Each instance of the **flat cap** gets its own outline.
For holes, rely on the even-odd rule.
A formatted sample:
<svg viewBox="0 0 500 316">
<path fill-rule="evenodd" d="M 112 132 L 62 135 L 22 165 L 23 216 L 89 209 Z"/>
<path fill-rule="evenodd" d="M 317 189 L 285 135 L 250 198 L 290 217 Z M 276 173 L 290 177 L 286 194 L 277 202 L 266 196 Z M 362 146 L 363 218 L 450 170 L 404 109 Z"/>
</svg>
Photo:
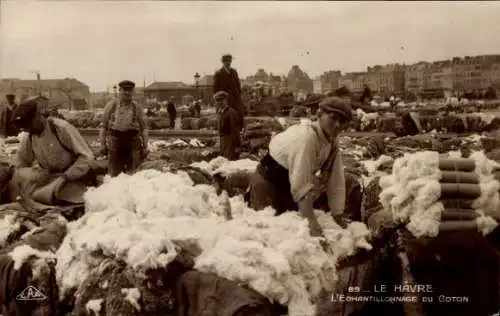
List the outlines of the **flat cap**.
<svg viewBox="0 0 500 316">
<path fill-rule="evenodd" d="M 135 83 L 132 81 L 128 80 L 124 80 L 120 82 L 119 82 L 118 86 L 123 89 L 134 89 L 135 87 Z"/>
<path fill-rule="evenodd" d="M 219 91 L 214 94 L 214 99 L 217 100 L 227 99 L 228 96 L 227 92 L 223 91 Z"/>
<path fill-rule="evenodd" d="M 6 96 L 8 98 L 15 98 L 15 94 L 13 93 L 7 93 Z"/>
<path fill-rule="evenodd" d="M 221 59 L 223 60 L 221 61 L 229 60 L 229 61 L 233 59 L 233 56 L 230 54 L 224 54 Z"/>
<path fill-rule="evenodd" d="M 328 97 L 323 100 L 319 103 L 319 108 L 323 111 L 327 113 L 335 113 L 340 115 L 344 117 L 345 119 L 350 120 L 352 119 L 352 109 L 350 105 L 343 99 L 339 97 L 334 96 L 332 97 Z"/>
<path fill-rule="evenodd" d="M 38 103 L 39 97 L 37 96 L 35 97 L 31 97 L 20 103 L 15 109 L 13 113 L 12 120 L 15 124 L 23 125 L 30 121 L 35 115 L 37 110 Z"/>
</svg>

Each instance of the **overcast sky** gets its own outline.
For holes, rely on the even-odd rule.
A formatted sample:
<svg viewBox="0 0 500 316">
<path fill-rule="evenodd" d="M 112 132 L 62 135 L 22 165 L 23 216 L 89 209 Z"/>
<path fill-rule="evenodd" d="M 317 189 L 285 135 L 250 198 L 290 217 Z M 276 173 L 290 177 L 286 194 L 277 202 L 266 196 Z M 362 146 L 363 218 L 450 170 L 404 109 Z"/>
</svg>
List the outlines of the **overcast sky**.
<svg viewBox="0 0 500 316">
<path fill-rule="evenodd" d="M 232 53 L 235 58 L 233 64 L 242 77 L 255 73 L 258 67 L 277 74 L 286 74 L 294 63 L 314 77 L 329 69 L 338 69 L 344 71 L 362 71 L 369 65 L 397 62 L 412 63 L 420 60 L 433 61 L 458 56 L 485 54 L 500 54 L 500 2 L 365 3 L 357 2 L 225 2 L 75 1 L 19 1 L 0 1 L 0 78 L 35 78 L 34 71 L 40 71 L 43 78 L 74 77 L 88 84 L 92 90 L 103 90 L 122 79 L 131 79 L 142 85 L 144 77 L 148 85 L 155 77 L 157 81 L 183 81 L 192 84 L 194 73 L 211 74 L 219 67 L 221 53 Z"/>
</svg>

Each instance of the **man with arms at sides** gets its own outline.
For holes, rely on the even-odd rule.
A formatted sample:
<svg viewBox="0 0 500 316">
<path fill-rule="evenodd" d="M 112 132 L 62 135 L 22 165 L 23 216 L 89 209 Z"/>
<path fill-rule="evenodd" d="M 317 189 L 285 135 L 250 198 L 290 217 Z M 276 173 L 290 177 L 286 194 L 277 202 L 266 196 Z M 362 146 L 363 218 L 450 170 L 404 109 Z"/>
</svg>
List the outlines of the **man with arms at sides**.
<svg viewBox="0 0 500 316">
<path fill-rule="evenodd" d="M 6 95 L 6 103 L 2 109 L 0 116 L 0 136 L 6 138 L 12 136 L 17 136 L 19 133 L 19 129 L 12 123 L 13 113 L 18 104 L 15 101 L 15 95 L 11 93 Z"/>
<path fill-rule="evenodd" d="M 213 88 L 213 92 L 224 91 L 228 94 L 228 102 L 229 106 L 236 110 L 239 116 L 240 124 L 241 128 L 243 128 L 244 110 L 241 94 L 242 92 L 241 83 L 236 69 L 232 68 L 231 65 L 233 59 L 232 55 L 226 54 L 222 58 L 223 67 L 217 71 L 214 76 Z"/>
<path fill-rule="evenodd" d="M 271 206 L 277 210 L 277 214 L 292 210 L 298 210 L 303 217 L 308 219 L 311 234 L 315 236 L 322 236 L 322 230 L 313 211 L 313 204 L 322 193 L 326 192 L 330 211 L 339 225 L 346 226 L 341 217 L 345 206 L 345 198 L 346 192 L 343 165 L 337 141 L 337 137 L 348 125 L 352 118 L 352 110 L 349 104 L 339 97 L 328 97 L 319 104 L 318 121 L 297 124 L 274 136 L 270 142 L 268 154 L 262 159 L 250 181 L 249 203 L 251 207 L 257 210 L 262 209 L 267 206 Z"/>
<path fill-rule="evenodd" d="M 148 147 L 148 140 L 147 127 L 143 107 L 132 99 L 135 83 L 128 80 L 119 83 L 119 98 L 110 101 L 105 107 L 104 112 L 100 136 L 100 140 L 102 148 L 102 154 L 107 154 L 108 158 L 108 173 L 113 177 L 123 173 L 130 173 L 135 171 L 147 154 Z"/>
<path fill-rule="evenodd" d="M 62 205 L 83 203 L 83 194 L 88 186 L 96 185 L 95 176 L 92 168 L 93 154 L 88 144 L 75 127 L 66 121 L 55 118 L 45 118 L 38 110 L 37 97 L 28 99 L 19 105 L 14 112 L 13 122 L 22 130 L 28 132 L 28 136 L 22 139 L 17 155 L 17 169 L 12 178 L 13 198 L 17 198 L 22 192 L 24 196 L 47 205 Z"/>
<path fill-rule="evenodd" d="M 218 91 L 214 96 L 217 111 L 219 116 L 218 121 L 220 137 L 220 155 L 230 160 L 237 160 L 238 156 L 236 150 L 240 135 L 240 121 L 236 111 L 228 105 L 228 94 L 223 91 Z"/>
</svg>

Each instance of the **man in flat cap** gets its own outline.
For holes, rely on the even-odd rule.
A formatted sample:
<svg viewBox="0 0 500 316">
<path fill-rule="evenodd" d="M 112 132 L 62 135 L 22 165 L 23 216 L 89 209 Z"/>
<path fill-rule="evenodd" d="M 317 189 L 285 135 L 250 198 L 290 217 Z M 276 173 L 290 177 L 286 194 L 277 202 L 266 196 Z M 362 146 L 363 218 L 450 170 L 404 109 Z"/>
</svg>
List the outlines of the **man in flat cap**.
<svg viewBox="0 0 500 316">
<path fill-rule="evenodd" d="M 230 160 L 238 160 L 238 155 L 236 151 L 239 144 L 240 133 L 241 129 L 238 113 L 228 105 L 228 94 L 224 91 L 219 91 L 214 95 L 214 99 L 218 113 L 218 120 L 220 139 L 220 155 Z"/>
<path fill-rule="evenodd" d="M 14 199 L 19 195 L 28 196 L 38 202 L 48 205 L 78 204 L 83 202 L 83 195 L 88 185 L 96 185 L 92 167 L 94 156 L 88 144 L 75 127 L 68 122 L 57 118 L 45 118 L 38 109 L 38 96 L 26 100 L 17 107 L 13 114 L 13 122 L 22 130 L 28 132 L 28 136 L 22 139 L 17 154 L 17 169 L 12 179 Z M 33 165 L 36 160 L 37 165 Z"/>
<path fill-rule="evenodd" d="M 17 104 L 15 101 L 15 95 L 11 93 L 6 95 L 6 103 L 2 109 L 0 116 L 0 135 L 3 137 L 16 136 L 19 134 L 19 130 L 12 122 L 13 112 L 17 106 Z"/>
<path fill-rule="evenodd" d="M 121 173 L 130 173 L 135 171 L 147 154 L 148 148 L 148 140 L 146 120 L 143 107 L 132 99 L 135 83 L 128 80 L 119 83 L 119 95 L 117 99 L 112 100 L 105 106 L 100 135 L 100 140 L 103 154 L 107 154 L 108 158 L 108 171 L 111 176 L 116 176 Z"/>
<path fill-rule="evenodd" d="M 240 79 L 236 69 L 232 68 L 231 65 L 233 59 L 232 55 L 227 54 L 223 55 L 221 60 L 223 65 L 222 68 L 215 72 L 213 86 L 213 92 L 221 91 L 225 91 L 228 95 L 228 105 L 237 111 L 240 121 L 241 128 L 243 126 L 244 112 L 244 108 L 242 99 L 241 95 L 242 91 Z"/>
<path fill-rule="evenodd" d="M 328 97 L 319 103 L 318 120 L 313 122 L 306 122 L 291 126 L 271 139 L 268 154 L 262 159 L 250 181 L 250 191 L 247 197 L 250 206 L 257 210 L 262 209 L 267 206 L 272 206 L 280 214 L 287 211 L 298 210 L 303 217 L 308 219 L 311 234 L 317 236 L 322 235 L 322 230 L 313 211 L 313 205 L 322 193 L 326 193 L 330 211 L 339 224 L 343 224 L 341 221 L 344 210 L 346 192 L 343 165 L 337 141 L 337 135 L 346 129 L 352 118 L 352 110 L 348 102 L 338 97 Z"/>
</svg>

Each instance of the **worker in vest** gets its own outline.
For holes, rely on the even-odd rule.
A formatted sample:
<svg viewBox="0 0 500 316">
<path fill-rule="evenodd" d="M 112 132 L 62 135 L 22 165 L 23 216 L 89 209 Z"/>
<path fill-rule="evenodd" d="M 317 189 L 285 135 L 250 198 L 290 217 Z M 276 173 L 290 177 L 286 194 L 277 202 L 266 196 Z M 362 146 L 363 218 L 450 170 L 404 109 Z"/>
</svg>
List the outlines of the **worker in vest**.
<svg viewBox="0 0 500 316">
<path fill-rule="evenodd" d="M 17 106 L 15 99 L 15 95 L 11 93 L 6 95 L 6 103 L 1 111 L 0 118 L 0 133 L 2 137 L 16 136 L 20 133 L 18 129 L 13 123 L 12 125 L 13 112 Z"/>
<path fill-rule="evenodd" d="M 216 104 L 216 108 L 219 116 L 218 121 L 220 137 L 220 155 L 230 160 L 237 160 L 238 156 L 236 150 L 238 146 L 239 142 L 241 127 L 241 122 L 235 109 L 234 109 L 228 105 L 228 94 L 224 91 L 218 91 L 214 96 L 214 100 Z"/>
<path fill-rule="evenodd" d="M 108 158 L 108 173 L 112 176 L 116 176 L 121 173 L 130 173 L 135 171 L 147 154 L 148 150 L 148 144 L 147 127 L 143 107 L 132 99 L 135 83 L 128 80 L 119 83 L 119 98 L 111 101 L 105 106 L 100 136 L 100 140 L 103 154 L 107 154 Z"/>
<path fill-rule="evenodd" d="M 62 205 L 83 203 L 83 195 L 87 186 L 96 184 L 92 168 L 93 154 L 88 144 L 75 127 L 65 120 L 54 118 L 45 118 L 38 109 L 37 97 L 26 100 L 17 107 L 14 112 L 13 122 L 22 130 L 28 132 L 28 136 L 22 139 L 17 154 L 17 168 L 12 180 L 12 197 L 16 198 L 22 195 L 45 205 Z M 37 165 L 33 165 L 36 160 Z"/>
<path fill-rule="evenodd" d="M 269 145 L 269 152 L 260 162 L 250 181 L 249 193 L 246 198 L 252 208 L 259 210 L 271 205 L 280 214 L 287 211 L 298 210 L 303 217 L 309 219 L 309 225 L 312 235 L 317 236 L 323 235 L 313 210 L 313 204 L 322 193 L 326 192 L 330 211 L 338 223 L 343 225 L 342 216 L 344 210 L 346 192 L 343 165 L 337 142 L 337 137 L 348 125 L 352 118 L 352 109 L 346 101 L 338 97 L 328 97 L 319 104 L 318 120 L 314 122 L 305 122 L 294 125 L 273 137 Z"/>
</svg>

